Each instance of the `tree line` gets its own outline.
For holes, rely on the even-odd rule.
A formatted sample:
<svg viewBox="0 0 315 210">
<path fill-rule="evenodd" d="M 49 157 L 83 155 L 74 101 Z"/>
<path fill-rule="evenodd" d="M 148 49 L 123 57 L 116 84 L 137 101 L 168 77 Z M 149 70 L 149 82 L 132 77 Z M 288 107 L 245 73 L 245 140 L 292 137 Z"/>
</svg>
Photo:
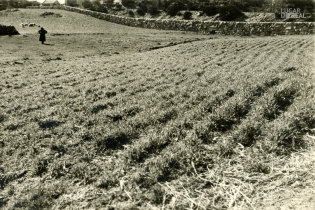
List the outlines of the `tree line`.
<svg viewBox="0 0 315 210">
<path fill-rule="evenodd" d="M 139 16 L 143 16 L 148 13 L 153 16 L 158 15 L 161 11 L 165 11 L 168 15 L 173 16 L 180 14 L 180 11 L 186 11 L 183 15 L 183 19 L 189 19 L 192 15 L 191 11 L 200 11 L 201 16 L 202 15 L 212 16 L 218 14 L 221 20 L 240 20 L 245 17 L 244 12 L 272 12 L 277 14 L 283 8 L 299 8 L 304 13 L 314 13 L 315 4 L 315 0 L 121 0 L 121 3 L 115 3 L 114 0 L 67 0 L 67 6 L 80 7 L 95 11 L 106 13 L 110 10 L 119 10 L 128 9 L 129 15 L 134 16 L 134 10 Z M 24 8 L 28 6 L 38 6 L 39 4 L 35 2 L 31 2 L 24 0 L 0 0 L 0 10 L 8 8 Z"/>
<path fill-rule="evenodd" d="M 29 6 L 37 6 L 41 5 L 37 2 L 32 2 L 25 0 L 0 0 L 0 10 L 3 10 L 13 8 L 25 8 Z"/>
<path fill-rule="evenodd" d="M 201 11 L 208 7 L 216 7 L 218 8 L 224 6 L 234 6 L 244 12 L 274 12 L 283 8 L 299 8 L 303 11 L 309 13 L 314 13 L 315 0 L 121 0 L 122 6 L 132 9 L 133 8 L 142 8 L 143 10 L 147 10 L 153 8 L 153 10 L 162 10 L 167 11 L 170 6 L 174 7 L 174 5 L 179 8 L 183 10 Z M 97 10 L 103 10 L 120 7 L 114 4 L 114 0 L 67 0 L 67 5 L 77 7 L 82 7 Z M 11 8 L 24 8 L 28 6 L 37 6 L 40 4 L 37 2 L 32 2 L 25 0 L 0 0 L 0 4 L 2 9 Z"/>
<path fill-rule="evenodd" d="M 121 6 L 131 9 L 140 8 L 145 12 L 151 10 L 152 12 L 160 10 L 167 11 L 171 7 L 175 7 L 182 10 L 199 11 L 207 10 L 208 7 L 217 8 L 229 6 L 233 6 L 236 7 L 243 12 L 274 12 L 279 10 L 282 8 L 299 8 L 303 11 L 309 13 L 314 13 L 315 0 L 121 0 Z M 103 8 L 110 9 L 113 7 L 120 7 L 114 4 L 114 0 L 68 0 L 67 3 L 70 6 L 81 6 L 85 8 L 98 10 Z"/>
</svg>

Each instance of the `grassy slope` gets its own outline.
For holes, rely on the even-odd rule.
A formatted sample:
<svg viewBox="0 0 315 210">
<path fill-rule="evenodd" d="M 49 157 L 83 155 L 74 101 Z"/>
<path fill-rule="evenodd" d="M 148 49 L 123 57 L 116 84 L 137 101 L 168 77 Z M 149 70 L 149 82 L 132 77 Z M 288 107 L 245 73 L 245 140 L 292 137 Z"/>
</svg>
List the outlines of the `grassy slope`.
<svg viewBox="0 0 315 210">
<path fill-rule="evenodd" d="M 287 160 L 286 155 L 307 146 L 309 141 L 302 136 L 314 125 L 314 88 L 311 73 L 313 66 L 312 56 L 314 41 L 312 36 L 282 36 L 257 38 L 222 38 L 193 42 L 151 51 L 108 56 L 69 57 L 65 60 L 51 60 L 44 62 L 34 59 L 21 65 L 6 63 L 1 71 L 0 95 L 1 183 L 2 192 L 0 201 L 6 208 L 21 207 L 38 208 L 49 207 L 62 208 L 66 207 L 79 208 L 112 206 L 120 208 L 140 207 L 151 208 L 155 206 L 178 207 L 225 208 L 259 206 L 259 198 L 276 191 L 275 187 L 291 186 L 295 183 L 311 184 L 312 174 L 302 173 L 300 168 L 282 164 Z M 31 58 L 44 49 L 33 49 Z M 1 37 L 9 43 L 13 39 Z M 276 186 L 267 184 L 275 180 Z M 302 166 L 314 166 L 313 162 Z M 142 34 L 151 33 L 145 29 Z M 86 46 L 87 50 L 94 47 Z"/>
<path fill-rule="evenodd" d="M 63 33 L 67 34 L 76 33 L 108 33 L 125 34 L 127 30 L 128 32 L 135 33 L 139 32 L 139 29 L 135 28 L 130 28 L 111 23 L 104 24 L 104 21 L 97 19 L 92 18 L 88 16 L 61 10 L 33 9 L 35 10 L 23 9 L 19 9 L 19 11 L 1 11 L 0 14 L 1 15 L 0 24 L 3 23 L 13 25 L 17 28 L 19 32 L 24 33 L 31 33 L 36 32 L 36 28 L 27 28 L 29 27 L 22 28 L 19 23 L 34 23 L 43 27 L 49 32 L 54 33 Z M 63 17 L 47 16 L 45 17 L 39 16 L 45 12 L 53 12 L 61 15 Z"/>
<path fill-rule="evenodd" d="M 208 38 L 208 36 L 198 35 L 192 33 L 152 30 L 148 30 L 130 27 L 114 24 L 93 18 L 85 15 L 58 10 L 30 10 L 20 9 L 20 11 L 13 12 L 3 11 L 0 12 L 0 24 L 10 25 L 14 25 L 23 36 L 12 37 L 8 40 L 0 36 L 0 48 L 1 64 L 20 63 L 39 62 L 60 58 L 64 60 L 80 57 L 99 55 L 106 56 L 110 56 L 122 53 L 132 53 L 146 51 L 154 47 L 156 48 L 174 44 Z M 41 49 L 40 46 L 38 31 L 38 27 L 26 27 L 22 28 L 19 24 L 22 23 L 34 23 L 39 24 L 45 28 L 48 32 L 47 37 L 47 46 Z M 49 16 L 44 18 L 39 15 L 50 11 L 63 16 L 59 18 Z"/>
</svg>

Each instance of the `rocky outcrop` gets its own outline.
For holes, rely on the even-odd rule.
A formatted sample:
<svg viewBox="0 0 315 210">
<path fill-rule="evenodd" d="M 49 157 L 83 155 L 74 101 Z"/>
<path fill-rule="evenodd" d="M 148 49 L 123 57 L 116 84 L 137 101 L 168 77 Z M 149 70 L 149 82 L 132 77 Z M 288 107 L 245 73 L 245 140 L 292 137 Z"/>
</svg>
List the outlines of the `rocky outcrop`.
<svg viewBox="0 0 315 210">
<path fill-rule="evenodd" d="M 19 32 L 14 28 L 16 27 L 12 26 L 0 25 L 0 36 L 7 35 L 11 35 L 9 36 L 14 35 L 19 35 Z"/>
<path fill-rule="evenodd" d="M 259 36 L 282 35 L 297 35 L 314 34 L 314 22 L 238 22 L 216 21 L 205 21 L 183 20 L 161 19 L 156 19 L 134 18 L 119 16 L 92 11 L 74 7 L 62 6 L 58 6 L 54 8 L 85 14 L 96 18 L 119 24 L 136 27 L 165 30 L 191 31 L 204 33 L 207 34 L 212 34 L 214 33 L 226 35 L 239 35 L 243 36 L 254 35 Z M 52 7 L 40 7 L 46 9 Z"/>
</svg>

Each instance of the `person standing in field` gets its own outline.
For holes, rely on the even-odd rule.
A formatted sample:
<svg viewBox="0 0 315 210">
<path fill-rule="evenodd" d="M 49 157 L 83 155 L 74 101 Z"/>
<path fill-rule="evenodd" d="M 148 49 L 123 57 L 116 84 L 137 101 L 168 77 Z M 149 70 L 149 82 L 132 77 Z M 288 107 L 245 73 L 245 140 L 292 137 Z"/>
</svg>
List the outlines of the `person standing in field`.
<svg viewBox="0 0 315 210">
<path fill-rule="evenodd" d="M 43 45 L 46 40 L 46 36 L 47 32 L 42 26 L 41 28 L 38 32 L 40 35 L 39 41 L 43 42 L 42 43 Z"/>
</svg>

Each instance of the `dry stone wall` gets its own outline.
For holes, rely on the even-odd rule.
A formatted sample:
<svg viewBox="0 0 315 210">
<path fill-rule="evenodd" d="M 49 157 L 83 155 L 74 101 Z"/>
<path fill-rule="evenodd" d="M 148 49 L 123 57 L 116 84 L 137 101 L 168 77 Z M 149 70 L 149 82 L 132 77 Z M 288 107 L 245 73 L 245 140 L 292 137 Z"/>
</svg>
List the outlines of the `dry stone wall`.
<svg viewBox="0 0 315 210">
<path fill-rule="evenodd" d="M 9 35 L 19 35 L 19 33 L 14 26 L 12 26 L 0 25 L 0 36 Z"/>
<path fill-rule="evenodd" d="M 208 34 L 212 34 L 214 33 L 226 35 L 239 35 L 243 36 L 254 35 L 260 36 L 281 35 L 299 35 L 314 34 L 314 22 L 237 22 L 215 21 L 203 21 L 185 20 L 159 19 L 133 18 L 101 13 L 84 9 L 74 7 L 62 6 L 55 6 L 54 8 L 67 10 L 68 11 L 76 12 L 92 16 L 93 17 L 115 23 L 135 27 L 136 27 L 165 30 L 192 31 Z M 46 9 L 52 7 L 40 7 Z"/>
</svg>

